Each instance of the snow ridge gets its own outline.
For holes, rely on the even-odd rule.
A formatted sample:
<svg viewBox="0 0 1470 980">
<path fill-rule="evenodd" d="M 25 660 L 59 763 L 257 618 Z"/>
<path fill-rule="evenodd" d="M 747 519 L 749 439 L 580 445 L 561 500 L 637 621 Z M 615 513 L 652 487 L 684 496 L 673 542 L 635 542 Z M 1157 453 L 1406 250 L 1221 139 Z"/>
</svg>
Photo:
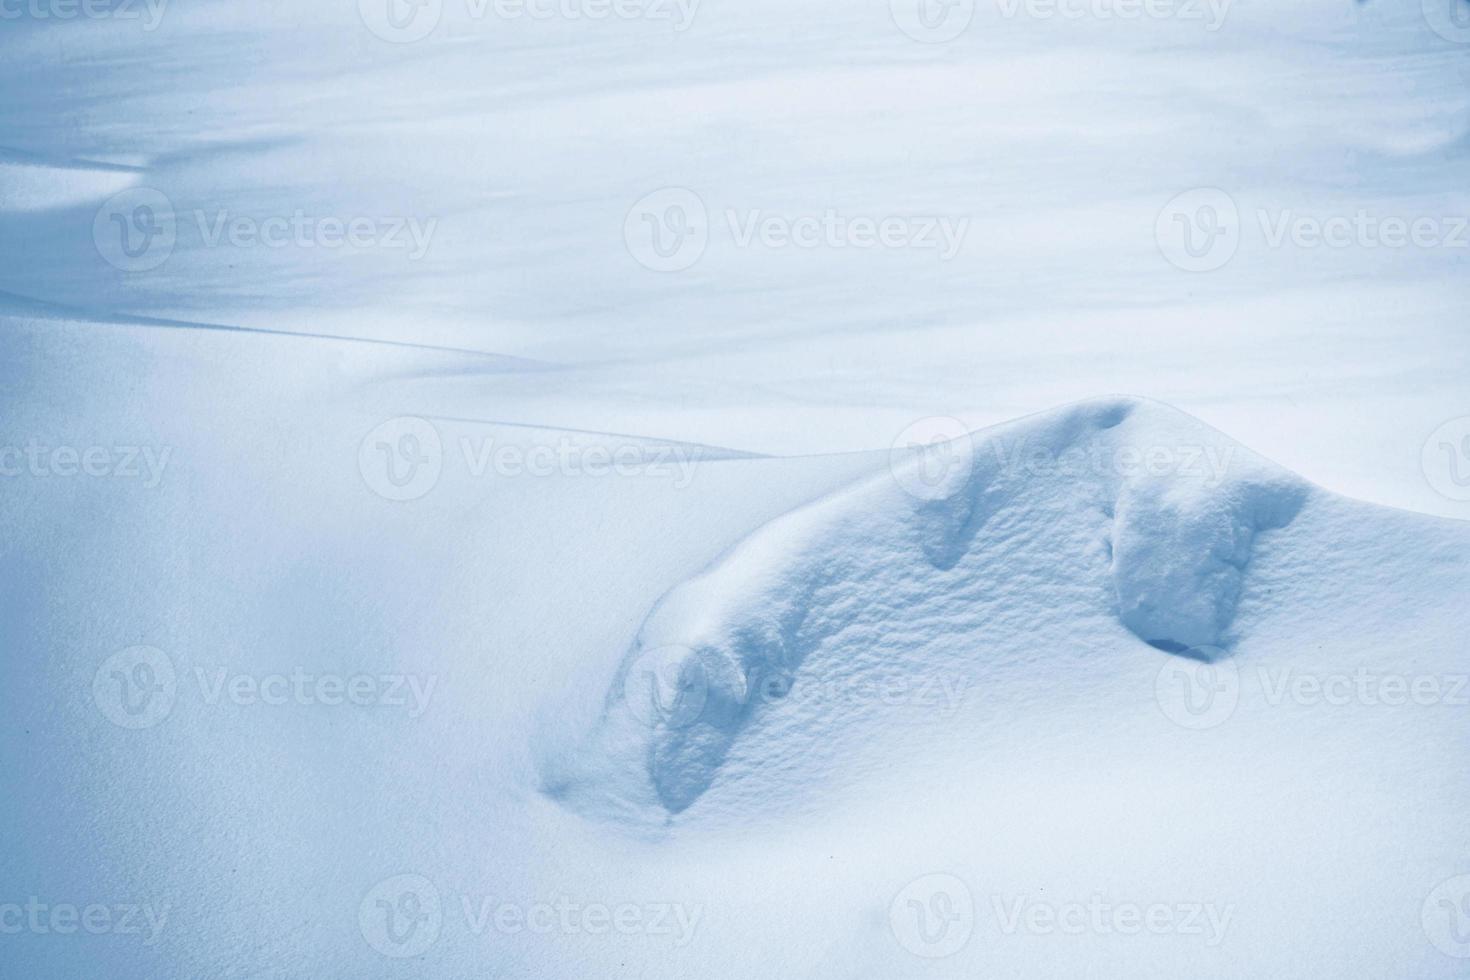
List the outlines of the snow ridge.
<svg viewBox="0 0 1470 980">
<path fill-rule="evenodd" d="M 838 493 L 814 501 L 764 525 L 700 574 L 670 589 L 648 614 L 611 685 L 602 714 L 575 757 L 543 760 L 544 790 L 578 808 L 598 811 L 647 805 L 675 815 L 696 802 L 712 784 L 736 739 L 775 693 L 798 681 L 815 650 L 824 652 L 821 669 L 860 672 L 883 660 L 923 658 L 923 649 L 985 628 L 986 608 L 978 593 L 1009 574 L 1004 555 L 1024 552 L 1044 555 L 1043 573 L 1016 577 L 1001 600 L 1014 605 L 1080 590 L 1143 641 L 1165 651 L 1207 657 L 1231 640 L 1229 633 L 1257 534 L 1287 526 L 1309 497 L 1310 486 L 1177 410 L 1137 398 L 1110 398 L 1080 403 L 950 441 L 896 450 L 883 470 Z"/>
</svg>

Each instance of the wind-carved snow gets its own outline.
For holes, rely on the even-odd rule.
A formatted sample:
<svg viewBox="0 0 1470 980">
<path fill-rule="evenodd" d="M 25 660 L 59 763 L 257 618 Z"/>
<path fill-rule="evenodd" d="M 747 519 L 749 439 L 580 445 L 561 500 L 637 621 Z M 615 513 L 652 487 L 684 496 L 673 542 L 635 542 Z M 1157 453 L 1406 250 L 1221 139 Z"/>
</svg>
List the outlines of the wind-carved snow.
<svg viewBox="0 0 1470 980">
<path fill-rule="evenodd" d="M 918 675 L 929 670 L 926 651 L 983 630 L 999 608 L 1053 605 L 1075 594 L 1099 610 L 1109 610 L 1140 640 L 1171 653 L 1227 645 L 1256 535 L 1288 525 L 1309 496 L 1309 486 L 1195 420 L 1155 402 L 1116 398 L 1082 403 L 942 443 L 897 449 L 881 472 L 768 522 L 695 577 L 671 588 L 647 615 L 610 688 L 601 717 L 577 751 L 541 759 L 546 792 L 579 808 L 604 812 L 648 804 L 678 814 L 704 795 L 751 720 L 783 691 L 815 671 L 861 673 L 898 661 Z"/>
<path fill-rule="evenodd" d="M 136 183 L 141 172 L 139 168 L 94 161 L 82 161 L 59 158 L 51 159 L 0 146 L 0 212 L 25 212 L 38 211 L 93 201 L 100 203 L 101 199 Z"/>
<path fill-rule="evenodd" d="M 1303 500 L 1302 488 L 1279 481 L 1239 481 L 1206 494 L 1162 481 L 1126 483 L 1118 499 L 1112 534 L 1112 574 L 1121 622 L 1141 638 L 1170 652 L 1218 645 L 1224 639 L 1233 618 L 1257 533 L 1283 527 L 1293 519 Z"/>
</svg>

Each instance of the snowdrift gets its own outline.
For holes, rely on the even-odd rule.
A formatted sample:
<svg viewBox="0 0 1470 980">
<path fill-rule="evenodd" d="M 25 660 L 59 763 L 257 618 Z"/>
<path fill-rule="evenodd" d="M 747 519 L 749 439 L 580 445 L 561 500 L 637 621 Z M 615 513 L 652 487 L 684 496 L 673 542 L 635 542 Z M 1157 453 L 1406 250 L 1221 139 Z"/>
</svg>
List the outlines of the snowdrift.
<svg viewBox="0 0 1470 980">
<path fill-rule="evenodd" d="M 409 873 L 434 885 L 442 927 L 403 975 L 730 976 L 911 976 L 921 964 L 893 918 L 894 898 L 935 873 L 962 881 L 972 894 L 973 937 L 932 975 L 1456 975 L 1419 920 L 1434 889 L 1463 873 L 1466 717 L 1453 701 L 1470 629 L 1470 527 L 1360 503 L 1311 486 L 1187 416 L 1149 400 L 1091 401 L 935 444 L 925 435 L 886 451 L 791 458 L 715 454 L 697 429 L 651 419 L 697 467 L 597 477 L 580 467 L 542 476 L 497 467 L 493 448 L 630 446 L 628 439 L 488 422 L 501 406 L 437 382 L 466 359 L 455 353 L 171 324 L 103 323 L 20 302 L 5 323 L 12 443 L 170 450 L 160 479 L 13 476 L 4 483 L 10 691 L 8 830 L 33 844 L 5 856 L 12 897 L 84 901 L 98 868 L 111 869 L 103 894 L 171 911 L 157 943 L 72 944 L 18 936 L 12 955 L 38 975 L 194 976 L 236 972 L 382 975 L 385 959 L 359 926 L 365 896 Z M 1016 902 L 1088 903 L 1099 893 L 1107 903 L 1210 903 L 1221 915 L 1209 937 L 1040 934 L 1013 927 Z M 224 676 L 405 676 L 433 695 L 418 711 L 389 705 L 238 703 L 211 693 Z M 498 931 L 480 909 L 561 902 L 591 906 L 678 905 L 695 925 L 677 935 Z M 100 711 L 93 682 L 111 656 L 142 644 L 170 658 L 179 687 L 170 713 L 147 730 L 121 728 Z M 392 500 L 361 461 L 387 419 L 431 419 L 444 450 L 438 481 L 415 500 Z M 1298 682 L 1358 677 L 1438 682 L 1445 704 L 1298 696 Z M 1214 672 L 1236 697 L 1190 706 L 1164 700 L 1195 667 Z M 515 366 L 480 357 L 489 391 Z"/>
<path fill-rule="evenodd" d="M 696 577 L 671 589 L 649 613 L 609 690 L 605 712 L 575 763 L 553 757 L 545 763 L 548 793 L 598 807 L 605 796 L 680 813 L 706 792 L 751 719 L 801 685 L 853 684 L 856 677 L 906 661 L 915 680 L 938 672 L 945 642 L 985 633 L 997 603 L 1055 608 L 1062 601 L 1108 609 L 1137 639 L 1167 653 L 1211 660 L 1229 650 L 1233 621 L 1257 537 L 1288 525 L 1314 493 L 1311 486 L 1182 413 L 1141 399 L 1112 398 L 1079 404 L 962 437 L 896 446 L 887 467 L 863 481 L 769 522 Z M 1036 557 L 1025 575 L 1016 574 L 1025 555 Z M 830 717 L 805 719 L 807 724 L 842 724 Z"/>
</svg>

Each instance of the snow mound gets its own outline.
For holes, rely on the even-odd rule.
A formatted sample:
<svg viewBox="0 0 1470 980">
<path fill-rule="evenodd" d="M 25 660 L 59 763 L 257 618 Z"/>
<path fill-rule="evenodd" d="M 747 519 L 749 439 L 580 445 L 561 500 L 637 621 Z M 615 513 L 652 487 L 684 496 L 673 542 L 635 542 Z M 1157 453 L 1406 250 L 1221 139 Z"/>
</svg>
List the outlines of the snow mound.
<svg viewBox="0 0 1470 980">
<path fill-rule="evenodd" d="M 544 789 L 575 808 L 609 813 L 649 807 L 671 814 L 685 810 L 708 790 L 744 731 L 796 684 L 902 669 L 915 682 L 954 662 L 957 648 L 1005 616 L 1103 612 L 1159 650 L 1208 658 L 1232 642 L 1231 628 L 1257 535 L 1289 525 L 1312 493 L 1309 485 L 1177 410 L 1138 398 L 1093 400 L 955 438 L 897 446 L 873 475 L 767 523 L 693 578 L 670 589 L 649 612 L 616 674 L 586 742 L 570 751 L 541 753 Z"/>
</svg>

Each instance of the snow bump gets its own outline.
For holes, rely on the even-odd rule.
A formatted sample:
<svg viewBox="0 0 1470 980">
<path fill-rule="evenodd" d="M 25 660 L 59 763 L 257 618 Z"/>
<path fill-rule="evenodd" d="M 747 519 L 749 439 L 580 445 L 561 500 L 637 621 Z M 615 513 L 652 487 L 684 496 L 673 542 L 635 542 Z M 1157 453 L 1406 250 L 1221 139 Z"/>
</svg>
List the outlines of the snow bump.
<svg viewBox="0 0 1470 980">
<path fill-rule="evenodd" d="M 694 805 L 715 783 L 737 739 L 778 700 L 765 695 L 775 689 L 879 675 L 899 664 L 918 684 L 954 667 L 954 651 L 980 648 L 972 639 L 1001 618 L 1089 613 L 1086 607 L 1067 612 L 1066 602 L 1085 602 L 1094 613 L 1111 614 L 1139 640 L 1171 653 L 1227 644 L 1256 537 L 1289 524 L 1307 498 L 1307 485 L 1181 412 L 1141 399 L 1113 398 L 1086 402 L 894 455 L 880 472 L 767 523 L 692 578 L 673 587 L 650 609 L 609 690 L 602 713 L 576 752 L 542 759 L 545 791 L 579 809 L 605 812 L 646 807 L 668 816 Z M 842 709 L 830 709 L 784 729 L 815 738 L 841 738 Z M 760 751 L 789 756 L 788 746 L 762 744 Z M 987 664 L 974 663 L 981 684 Z"/>
</svg>

